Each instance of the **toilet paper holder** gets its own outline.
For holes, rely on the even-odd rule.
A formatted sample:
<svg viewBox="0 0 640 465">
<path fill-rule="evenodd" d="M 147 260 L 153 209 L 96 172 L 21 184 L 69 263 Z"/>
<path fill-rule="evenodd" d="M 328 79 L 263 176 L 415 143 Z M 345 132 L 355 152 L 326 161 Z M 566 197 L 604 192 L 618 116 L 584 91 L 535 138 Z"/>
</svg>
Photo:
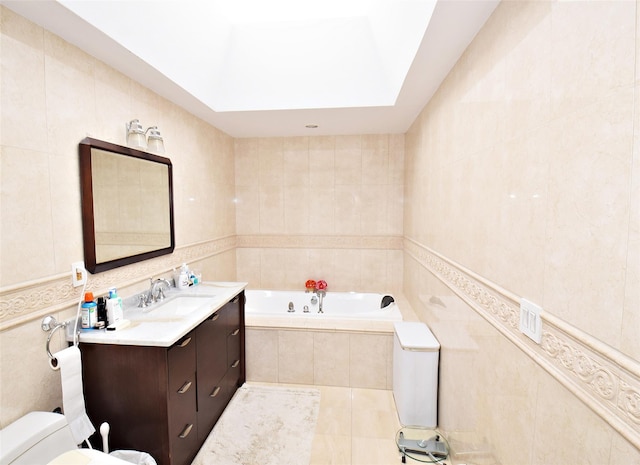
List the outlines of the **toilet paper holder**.
<svg viewBox="0 0 640 465">
<path fill-rule="evenodd" d="M 47 338 L 46 343 L 46 352 L 49 358 L 49 364 L 53 370 L 59 370 L 58 362 L 54 355 L 50 352 L 50 342 L 56 330 L 60 328 L 65 328 L 68 323 L 66 322 L 58 322 L 54 316 L 48 315 L 42 321 L 41 327 L 43 331 L 50 331 Z"/>
</svg>

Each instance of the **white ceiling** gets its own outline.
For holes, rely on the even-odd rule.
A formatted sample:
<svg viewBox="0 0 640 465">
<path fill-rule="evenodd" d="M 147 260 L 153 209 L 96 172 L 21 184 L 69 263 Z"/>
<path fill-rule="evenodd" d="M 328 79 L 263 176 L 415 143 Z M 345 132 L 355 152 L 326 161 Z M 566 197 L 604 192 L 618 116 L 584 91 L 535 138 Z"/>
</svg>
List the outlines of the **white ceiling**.
<svg viewBox="0 0 640 465">
<path fill-rule="evenodd" d="M 386 133 L 404 133 L 498 4 L 499 0 L 324 0 L 142 0 L 133 1 L 85 0 L 6 1 L 2 4 L 58 35 L 234 137 Z M 308 123 L 319 125 L 315 130 L 307 128 Z"/>
</svg>

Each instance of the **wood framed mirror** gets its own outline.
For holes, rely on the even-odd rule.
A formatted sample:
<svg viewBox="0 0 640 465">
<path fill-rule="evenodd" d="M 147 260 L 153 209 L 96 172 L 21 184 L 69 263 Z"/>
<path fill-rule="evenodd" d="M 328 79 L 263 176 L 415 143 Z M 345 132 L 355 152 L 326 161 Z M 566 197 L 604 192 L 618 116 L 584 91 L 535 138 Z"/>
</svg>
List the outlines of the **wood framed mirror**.
<svg viewBox="0 0 640 465">
<path fill-rule="evenodd" d="M 79 145 L 85 267 L 93 274 L 163 255 L 172 253 L 175 246 L 173 205 L 172 162 L 167 158 L 138 150 L 86 137 Z"/>
</svg>

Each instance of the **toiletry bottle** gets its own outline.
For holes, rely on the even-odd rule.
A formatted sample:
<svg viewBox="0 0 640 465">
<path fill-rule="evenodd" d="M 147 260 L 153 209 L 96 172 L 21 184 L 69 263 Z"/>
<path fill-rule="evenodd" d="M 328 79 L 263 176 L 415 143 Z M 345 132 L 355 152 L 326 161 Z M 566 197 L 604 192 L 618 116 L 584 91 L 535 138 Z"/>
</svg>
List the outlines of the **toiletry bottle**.
<svg viewBox="0 0 640 465">
<path fill-rule="evenodd" d="M 104 322 L 105 326 L 107 325 L 108 318 L 107 320 L 106 300 L 105 297 L 98 297 L 97 300 L 97 318 L 98 322 Z"/>
<path fill-rule="evenodd" d="M 188 288 L 189 286 L 189 276 L 187 271 L 183 269 L 181 269 L 178 282 L 178 289 L 183 290 Z"/>
<path fill-rule="evenodd" d="M 93 298 L 93 294 L 94 293 L 90 292 L 85 293 L 84 301 L 81 306 L 81 314 L 82 328 L 87 329 L 92 328 L 96 325 L 97 319 L 97 305 Z"/>
<path fill-rule="evenodd" d="M 113 325 L 123 319 L 122 301 L 117 295 L 115 287 L 114 288 L 109 289 L 109 298 L 107 302 L 107 316 L 109 325 Z"/>
</svg>

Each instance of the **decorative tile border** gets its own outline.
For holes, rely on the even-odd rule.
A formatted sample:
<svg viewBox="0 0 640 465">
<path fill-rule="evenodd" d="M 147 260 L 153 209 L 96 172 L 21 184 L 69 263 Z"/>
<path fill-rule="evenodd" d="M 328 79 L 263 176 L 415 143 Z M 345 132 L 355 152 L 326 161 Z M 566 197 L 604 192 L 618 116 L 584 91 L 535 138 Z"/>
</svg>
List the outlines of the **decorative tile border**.
<svg viewBox="0 0 640 465">
<path fill-rule="evenodd" d="M 331 236 L 313 235 L 243 235 L 238 237 L 237 246 L 241 248 L 294 248 L 317 249 L 383 249 L 402 250 L 402 236 L 345 236 L 335 235 Z"/>
<path fill-rule="evenodd" d="M 437 277 L 462 299 L 506 337 L 522 350 L 636 447 L 640 448 L 640 363 L 623 354 L 589 335 L 546 312 L 542 312 L 543 330 L 541 345 L 536 344 L 519 332 L 519 298 L 515 295 L 409 238 L 404 238 L 404 251 Z"/>
<path fill-rule="evenodd" d="M 402 238 L 398 236 L 328 236 L 306 235 L 255 235 L 237 236 L 233 235 L 176 249 L 174 253 L 89 276 L 86 290 L 98 294 L 103 293 L 113 286 L 124 287 L 140 282 L 140 276 L 151 276 L 167 272 L 183 263 L 196 261 L 240 247 L 348 249 L 402 249 Z M 70 272 L 1 289 L 0 290 L 0 331 L 5 330 L 52 313 L 70 308 L 76 305 L 81 295 L 82 287 L 74 288 L 71 283 Z"/>
<path fill-rule="evenodd" d="M 81 296 L 82 287 L 73 288 L 70 273 L 63 274 L 6 288 L 0 290 L 0 331 L 8 329 L 51 313 L 75 306 Z M 104 293 L 112 286 L 125 287 L 141 281 L 141 276 L 147 277 L 167 272 L 183 263 L 201 260 L 236 248 L 236 236 L 228 236 L 222 238 L 176 249 L 172 254 L 163 256 L 93 275 L 89 274 L 86 290 L 97 294 Z"/>
</svg>

